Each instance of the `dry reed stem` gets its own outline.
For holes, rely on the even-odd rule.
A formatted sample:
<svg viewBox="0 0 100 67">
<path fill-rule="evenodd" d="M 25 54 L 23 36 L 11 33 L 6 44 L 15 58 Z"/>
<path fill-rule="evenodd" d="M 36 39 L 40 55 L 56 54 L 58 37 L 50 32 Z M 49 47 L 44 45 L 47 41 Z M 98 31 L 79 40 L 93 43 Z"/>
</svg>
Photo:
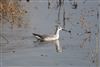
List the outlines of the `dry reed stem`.
<svg viewBox="0 0 100 67">
<path fill-rule="evenodd" d="M 1 19 L 0 20 L 1 21 L 2 19 L 2 22 L 0 22 L 0 23 L 4 24 L 6 22 L 3 22 L 5 19 L 7 24 L 8 21 L 10 23 L 12 27 L 15 26 L 21 27 L 23 25 L 23 21 L 22 18 L 25 13 L 25 12 L 19 3 L 19 1 L 17 0 L 0 0 L 0 16 L 1 14 L 0 18 L 3 18 Z"/>
</svg>

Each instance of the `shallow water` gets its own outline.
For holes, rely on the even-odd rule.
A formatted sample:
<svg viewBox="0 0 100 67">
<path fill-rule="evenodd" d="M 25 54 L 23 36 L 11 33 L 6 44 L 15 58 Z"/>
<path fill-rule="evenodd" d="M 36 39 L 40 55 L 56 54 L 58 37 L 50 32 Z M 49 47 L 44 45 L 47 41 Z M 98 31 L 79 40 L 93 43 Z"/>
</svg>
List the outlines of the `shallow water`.
<svg viewBox="0 0 100 67">
<path fill-rule="evenodd" d="M 1 35 L 6 37 L 7 40 L 5 40 L 5 38 L 1 37 L 1 41 L 0 46 L 1 52 L 0 50 L 1 61 L 0 61 L 2 66 L 60 66 L 85 67 L 96 67 L 96 36 L 98 25 L 99 20 L 97 16 L 97 11 L 99 10 L 98 1 L 98 0 L 93 1 L 91 0 L 86 0 L 86 2 L 82 1 L 77 1 L 78 6 L 77 7 L 76 9 L 73 9 L 70 1 L 65 0 L 64 7 L 65 11 L 65 15 L 66 19 L 64 24 L 63 19 L 63 6 L 60 10 L 60 17 L 58 22 L 58 17 L 59 9 L 55 8 L 55 3 L 54 1 L 51 5 L 51 9 L 48 9 L 48 1 L 42 0 L 44 1 L 40 1 L 32 0 L 30 2 L 22 1 L 22 5 L 23 4 L 25 9 L 29 12 L 27 14 L 25 17 L 25 22 L 28 22 L 29 25 L 27 27 L 23 28 L 16 28 L 13 30 L 11 30 L 9 25 L 7 24 L 2 28 L 2 32 Z M 60 34 L 60 38 L 58 41 L 52 42 L 34 42 L 37 40 L 33 37 L 32 33 L 47 34 L 53 34 L 55 31 L 55 25 L 57 25 L 59 24 L 67 30 L 71 32 L 67 32 L 61 31 Z"/>
</svg>

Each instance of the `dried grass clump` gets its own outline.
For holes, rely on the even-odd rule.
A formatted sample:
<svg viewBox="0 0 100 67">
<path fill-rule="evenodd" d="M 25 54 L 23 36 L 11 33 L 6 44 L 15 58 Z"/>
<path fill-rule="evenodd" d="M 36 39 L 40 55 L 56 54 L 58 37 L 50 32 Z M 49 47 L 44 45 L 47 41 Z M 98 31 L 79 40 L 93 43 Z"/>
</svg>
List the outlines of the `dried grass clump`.
<svg viewBox="0 0 100 67">
<path fill-rule="evenodd" d="M 11 27 L 17 26 L 20 27 L 24 24 L 22 20 L 22 18 L 25 13 L 26 12 L 22 9 L 21 5 L 20 5 L 18 0 L 0 0 L 0 22 L 1 20 L 0 24 L 4 25 L 2 24 L 9 22 L 11 25 Z M 7 22 L 4 22 L 5 21 Z"/>
</svg>

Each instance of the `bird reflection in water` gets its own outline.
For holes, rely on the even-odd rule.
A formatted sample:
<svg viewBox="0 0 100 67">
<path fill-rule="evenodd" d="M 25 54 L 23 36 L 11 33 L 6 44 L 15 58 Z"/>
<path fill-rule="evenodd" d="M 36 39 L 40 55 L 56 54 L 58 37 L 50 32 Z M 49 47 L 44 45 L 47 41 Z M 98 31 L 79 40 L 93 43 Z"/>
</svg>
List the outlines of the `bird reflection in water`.
<svg viewBox="0 0 100 67">
<path fill-rule="evenodd" d="M 56 52 L 62 52 L 62 48 L 59 41 L 60 40 L 56 40 L 55 42 Z"/>
<path fill-rule="evenodd" d="M 50 43 L 54 45 L 55 45 L 56 52 L 58 52 L 59 53 L 63 51 L 61 46 L 59 40 L 54 40 L 52 41 L 34 41 L 35 45 L 34 47 L 38 47 L 43 46 Z"/>
</svg>

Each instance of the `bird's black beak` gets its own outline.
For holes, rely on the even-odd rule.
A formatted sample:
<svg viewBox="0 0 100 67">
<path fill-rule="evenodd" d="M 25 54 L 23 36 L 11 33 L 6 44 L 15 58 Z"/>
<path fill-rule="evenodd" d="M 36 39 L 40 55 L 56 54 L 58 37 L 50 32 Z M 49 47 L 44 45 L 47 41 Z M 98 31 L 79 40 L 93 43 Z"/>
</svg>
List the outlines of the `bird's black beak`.
<svg viewBox="0 0 100 67">
<path fill-rule="evenodd" d="M 63 28 L 62 30 L 68 32 L 68 31 Z"/>
<path fill-rule="evenodd" d="M 61 30 L 66 32 L 71 33 L 71 30 L 67 30 L 63 28 L 63 29 Z"/>
</svg>

